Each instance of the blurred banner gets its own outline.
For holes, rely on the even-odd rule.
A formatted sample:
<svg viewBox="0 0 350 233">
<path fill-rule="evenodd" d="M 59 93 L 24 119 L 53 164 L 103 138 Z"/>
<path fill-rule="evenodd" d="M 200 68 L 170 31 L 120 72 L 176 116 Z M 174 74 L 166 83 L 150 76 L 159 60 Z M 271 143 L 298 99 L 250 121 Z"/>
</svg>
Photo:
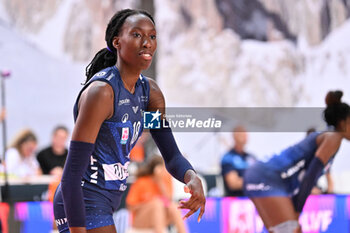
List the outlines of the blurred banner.
<svg viewBox="0 0 350 233">
<path fill-rule="evenodd" d="M 197 223 L 198 212 L 185 221 L 189 233 L 267 233 L 262 221 L 258 214 L 252 202 L 246 198 L 207 198 L 206 211 L 200 223 Z M 310 196 L 307 201 L 299 221 L 302 227 L 304 233 L 348 233 L 350 229 L 350 196 L 340 195 L 321 195 L 317 196 Z M 50 202 L 20 202 L 14 204 L 14 218 L 21 223 L 20 233 L 48 233 L 51 231 L 53 222 L 52 205 Z M 5 203 L 0 203 L 0 213 L 3 231 L 5 233 L 10 233 L 15 232 L 11 225 L 7 225 L 7 219 L 10 219 L 9 205 Z M 124 224 L 129 225 L 126 221 Z"/>
<path fill-rule="evenodd" d="M 186 222 L 190 233 L 208 232 L 213 233 L 267 233 L 262 221 L 257 212 L 252 202 L 246 198 L 216 198 L 218 199 L 209 198 L 206 205 L 206 211 L 200 224 L 198 224 L 194 216 L 189 218 Z M 335 233 L 348 233 L 350 229 L 349 220 L 350 222 L 350 196 L 338 195 L 322 195 L 318 196 L 310 196 L 307 201 L 299 220 L 304 233 Z"/>
</svg>

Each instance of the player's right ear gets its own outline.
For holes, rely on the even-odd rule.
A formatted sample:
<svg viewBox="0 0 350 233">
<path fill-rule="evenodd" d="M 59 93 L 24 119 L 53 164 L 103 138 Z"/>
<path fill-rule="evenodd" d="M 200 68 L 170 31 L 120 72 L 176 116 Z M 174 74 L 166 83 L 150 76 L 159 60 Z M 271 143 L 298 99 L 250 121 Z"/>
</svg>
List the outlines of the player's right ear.
<svg viewBox="0 0 350 233">
<path fill-rule="evenodd" d="M 120 38 L 116 36 L 115 38 L 114 36 L 112 43 L 114 48 L 115 47 L 118 51 L 120 48 L 120 43 L 119 42 Z"/>
</svg>

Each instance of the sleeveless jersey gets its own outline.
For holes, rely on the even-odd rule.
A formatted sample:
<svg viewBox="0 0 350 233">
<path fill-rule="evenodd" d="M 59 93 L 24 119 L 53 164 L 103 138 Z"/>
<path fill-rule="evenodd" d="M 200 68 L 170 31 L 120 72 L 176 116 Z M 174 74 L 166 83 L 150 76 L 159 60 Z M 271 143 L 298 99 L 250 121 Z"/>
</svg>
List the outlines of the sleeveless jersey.
<svg viewBox="0 0 350 233">
<path fill-rule="evenodd" d="M 128 176 L 127 168 L 130 160 L 129 156 L 131 150 L 136 143 L 143 130 L 143 113 L 147 108 L 150 89 L 148 80 L 141 75 L 136 83 L 134 95 L 125 89 L 118 70 L 114 65 L 105 69 L 94 75 L 83 88 L 80 92 L 74 107 L 74 120 L 78 115 L 78 104 L 80 96 L 85 89 L 94 81 L 102 81 L 107 83 L 113 88 L 114 94 L 114 112 L 111 118 L 103 122 L 99 131 L 95 144 L 95 148 L 90 160 L 89 166 L 83 177 L 83 183 L 88 182 L 94 184 L 103 189 L 124 191 L 126 188 L 126 180 Z"/>
<path fill-rule="evenodd" d="M 289 184 L 289 188 L 294 194 L 298 192 L 300 183 L 314 156 L 318 147 L 316 141 L 317 136 L 321 134 L 318 132 L 313 132 L 300 142 L 284 150 L 279 154 L 272 157 L 271 159 L 264 163 L 267 168 L 273 171 L 277 172 L 284 181 Z M 334 154 L 325 167 L 324 172 L 328 170 L 334 158 Z"/>
</svg>

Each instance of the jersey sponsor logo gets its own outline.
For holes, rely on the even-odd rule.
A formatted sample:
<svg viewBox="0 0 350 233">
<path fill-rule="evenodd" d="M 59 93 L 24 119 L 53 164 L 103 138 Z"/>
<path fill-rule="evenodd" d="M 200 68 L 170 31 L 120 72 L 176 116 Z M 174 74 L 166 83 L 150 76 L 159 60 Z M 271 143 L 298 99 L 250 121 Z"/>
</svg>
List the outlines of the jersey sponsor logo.
<svg viewBox="0 0 350 233">
<path fill-rule="evenodd" d="M 252 183 L 248 183 L 246 186 L 247 191 L 265 191 L 270 189 L 270 186 L 263 183 L 256 184 Z"/>
<path fill-rule="evenodd" d="M 300 161 L 293 166 L 291 167 L 286 171 L 281 173 L 281 178 L 284 179 L 288 178 L 292 176 L 299 171 L 305 166 L 305 160 L 302 160 Z"/>
<path fill-rule="evenodd" d="M 161 117 L 160 119 L 161 114 L 158 109 L 156 112 L 151 112 L 145 111 L 144 114 L 144 128 L 149 129 L 159 129 L 161 125 Z"/>
<path fill-rule="evenodd" d="M 138 110 L 139 106 L 132 106 L 133 112 L 136 114 Z"/>
<path fill-rule="evenodd" d="M 126 144 L 129 137 L 129 129 L 128 127 L 124 127 L 123 129 L 122 127 L 122 135 L 120 143 L 122 144 Z"/>
<path fill-rule="evenodd" d="M 109 164 L 102 164 L 102 166 L 104 170 L 104 177 L 106 181 L 124 180 L 129 176 L 127 168 L 128 168 L 129 162 L 126 162 L 123 166 L 121 163 Z"/>
<path fill-rule="evenodd" d="M 122 183 L 119 188 L 119 191 L 125 191 L 127 189 L 127 185 L 126 185 Z"/>
<path fill-rule="evenodd" d="M 121 121 L 123 122 L 121 123 L 126 123 L 129 117 L 128 113 L 125 113 L 123 116 Z"/>
<path fill-rule="evenodd" d="M 107 73 L 103 71 L 98 73 L 94 76 L 99 77 L 103 76 Z"/>
<path fill-rule="evenodd" d="M 63 218 L 59 219 L 56 219 L 55 222 L 57 226 L 63 225 L 63 224 L 67 223 L 67 218 Z"/>
<path fill-rule="evenodd" d="M 129 105 L 130 103 L 130 99 L 126 98 L 126 99 L 119 100 L 118 105 L 118 106 L 123 105 Z"/>
</svg>

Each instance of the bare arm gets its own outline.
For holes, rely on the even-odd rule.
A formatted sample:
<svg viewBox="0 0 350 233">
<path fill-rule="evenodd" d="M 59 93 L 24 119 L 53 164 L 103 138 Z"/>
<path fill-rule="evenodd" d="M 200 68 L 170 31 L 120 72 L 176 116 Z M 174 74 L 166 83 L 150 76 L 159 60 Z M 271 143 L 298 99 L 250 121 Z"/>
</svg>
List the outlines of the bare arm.
<svg viewBox="0 0 350 233">
<path fill-rule="evenodd" d="M 228 186 L 231 190 L 241 190 L 243 187 L 243 180 L 238 174 L 236 171 L 229 171 L 224 177 L 225 180 Z"/>
<path fill-rule="evenodd" d="M 334 183 L 332 175 L 331 176 L 330 172 L 328 172 L 326 173 L 327 187 L 327 193 L 334 193 Z"/>
<path fill-rule="evenodd" d="M 152 79 L 147 79 L 149 80 L 150 88 L 150 94 L 148 106 L 147 110 L 150 111 L 155 111 L 160 110 L 164 115 L 165 113 L 165 101 L 164 96 L 162 92 L 155 81 Z"/>
</svg>

